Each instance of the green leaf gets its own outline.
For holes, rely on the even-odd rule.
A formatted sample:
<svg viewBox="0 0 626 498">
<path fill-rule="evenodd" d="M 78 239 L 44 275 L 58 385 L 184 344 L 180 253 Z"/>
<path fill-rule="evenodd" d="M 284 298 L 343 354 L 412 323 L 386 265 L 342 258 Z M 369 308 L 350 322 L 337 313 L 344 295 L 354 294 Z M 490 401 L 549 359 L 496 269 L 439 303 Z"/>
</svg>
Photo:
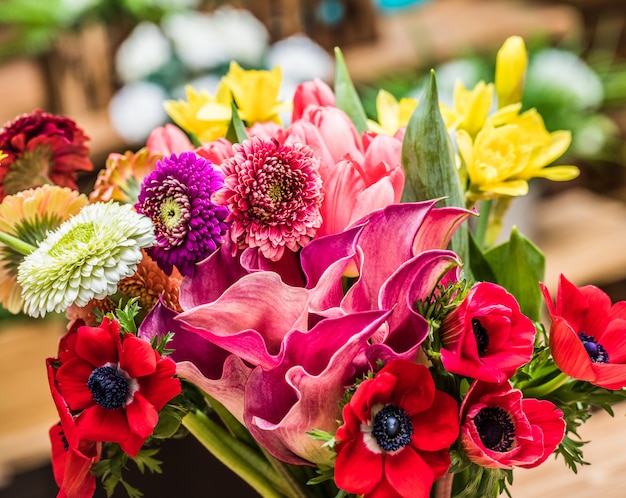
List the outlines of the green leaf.
<svg viewBox="0 0 626 498">
<path fill-rule="evenodd" d="M 469 231 L 469 250 L 471 269 L 474 278 L 478 281 L 496 282 L 495 276 L 481 249 L 470 231 Z"/>
<path fill-rule="evenodd" d="M 439 205 L 444 206 L 465 207 L 464 193 L 455 161 L 455 156 L 450 139 L 440 112 L 435 73 L 431 70 L 429 82 L 424 95 L 409 120 L 402 144 L 402 164 L 404 164 L 406 180 L 401 202 L 412 202 L 443 198 Z M 470 258 L 467 227 L 464 223 L 453 235 L 451 245 L 452 250 L 457 253 L 465 264 L 465 272 L 469 273 Z"/>
<path fill-rule="evenodd" d="M 336 98 L 336 106 L 345 112 L 351 120 L 360 135 L 367 129 L 367 117 L 361 101 L 353 83 L 345 63 L 343 55 L 339 48 L 335 47 L 334 51 L 335 55 L 335 69 L 334 90 Z"/>
<path fill-rule="evenodd" d="M 183 412 L 165 408 L 165 409 L 160 412 L 158 422 L 153 432 L 152 437 L 159 439 L 167 439 L 172 437 L 177 433 L 181 426 L 182 422 Z"/>
<path fill-rule="evenodd" d="M 545 256 L 535 245 L 513 228 L 510 237 L 509 241 L 488 250 L 484 256 L 494 274 L 496 283 L 502 286 L 515 296 L 521 306 L 521 311 L 533 321 L 540 321 L 541 317 L 542 296 L 538 283 L 544 280 L 545 264 Z"/>
<path fill-rule="evenodd" d="M 232 143 L 241 143 L 249 138 L 245 129 L 243 122 L 240 117 L 235 103 L 231 102 L 232 115 L 230 123 L 226 134 L 226 138 Z"/>
</svg>

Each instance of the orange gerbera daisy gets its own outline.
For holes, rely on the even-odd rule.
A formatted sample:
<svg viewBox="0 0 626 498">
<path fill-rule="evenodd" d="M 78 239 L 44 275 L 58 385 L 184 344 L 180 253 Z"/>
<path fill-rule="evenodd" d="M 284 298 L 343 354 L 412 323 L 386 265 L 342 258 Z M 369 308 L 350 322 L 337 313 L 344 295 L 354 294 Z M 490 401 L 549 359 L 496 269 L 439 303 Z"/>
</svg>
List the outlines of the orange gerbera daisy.
<svg viewBox="0 0 626 498">
<path fill-rule="evenodd" d="M 0 206 L 0 231 L 17 238 L 36 247 L 45 236 L 48 231 L 56 229 L 63 222 L 80 211 L 82 207 L 88 204 L 88 200 L 86 196 L 69 188 L 50 185 L 45 185 L 38 188 L 25 190 L 13 195 L 5 197 Z M 10 313 L 19 313 L 22 309 L 21 288 L 16 279 L 17 268 L 24 255 L 0 243 L 0 302 Z"/>
<path fill-rule="evenodd" d="M 91 202 L 115 200 L 124 203 L 136 204 L 142 181 L 147 175 L 155 169 L 156 162 L 162 158 L 161 154 L 154 153 L 145 147 L 134 153 L 129 151 L 124 154 L 112 153 L 107 157 L 105 168 L 99 171 L 93 190 L 89 195 Z"/>
</svg>

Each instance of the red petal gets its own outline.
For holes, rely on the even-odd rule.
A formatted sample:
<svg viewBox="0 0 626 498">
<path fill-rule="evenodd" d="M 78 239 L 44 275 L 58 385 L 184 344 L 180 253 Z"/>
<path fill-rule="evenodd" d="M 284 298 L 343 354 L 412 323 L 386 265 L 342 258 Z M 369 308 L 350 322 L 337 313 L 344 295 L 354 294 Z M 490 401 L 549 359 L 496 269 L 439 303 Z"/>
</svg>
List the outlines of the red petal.
<svg viewBox="0 0 626 498">
<path fill-rule="evenodd" d="M 108 363 L 118 363 L 118 352 L 117 347 L 119 343 L 116 339 L 114 334 L 111 334 L 108 328 L 100 327 L 90 327 L 84 326 L 79 328 L 77 332 L 76 351 L 79 356 L 87 361 L 94 366 L 98 367 Z"/>
<path fill-rule="evenodd" d="M 596 378 L 596 374 L 592 368 L 592 364 L 588 354 L 576 333 L 567 321 L 561 317 L 554 317 L 550 333 L 550 348 L 556 364 L 566 374 L 577 379 L 594 382 Z"/>
<path fill-rule="evenodd" d="M 139 392 L 154 406 L 157 411 L 160 411 L 166 403 L 176 396 L 181 393 L 181 384 L 179 379 L 173 378 L 176 368 L 176 364 L 168 358 L 159 361 L 155 374 L 145 377 L 139 380 L 140 384 Z"/>
<path fill-rule="evenodd" d="M 383 477 L 383 458 L 382 454 L 374 453 L 365 446 L 362 435 L 358 435 L 356 438 L 345 442 L 340 445 L 335 464 L 335 481 L 338 487 L 352 493 L 359 494 L 369 493 Z"/>
<path fill-rule="evenodd" d="M 152 433 L 158 421 L 158 413 L 152 404 L 148 401 L 137 391 L 134 396 L 132 401 L 126 407 L 126 413 L 130 430 L 133 433 L 145 439 Z"/>
<path fill-rule="evenodd" d="M 385 477 L 391 486 L 401 497 L 414 498 L 429 497 L 431 488 L 435 478 L 432 468 L 424 461 L 419 452 L 414 449 L 410 444 L 403 449 L 394 454 L 386 454 L 384 462 L 384 467 Z"/>
<path fill-rule="evenodd" d="M 598 386 L 613 390 L 617 390 L 626 387 L 626 364 L 615 364 L 611 363 L 607 364 L 598 364 L 593 365 L 594 370 L 597 375 L 596 379 L 593 383 Z"/>
<path fill-rule="evenodd" d="M 436 390 L 434 401 L 429 409 L 412 418 L 414 432 L 412 438 L 412 445 L 421 450 L 430 451 L 434 451 L 446 449 L 457 439 L 460 430 L 459 413 L 459 408 L 456 401 L 450 396 L 443 392 Z"/>
<path fill-rule="evenodd" d="M 94 404 L 93 396 L 87 385 L 88 380 L 93 370 L 93 366 L 80 358 L 77 357 L 62 364 L 56 372 L 56 377 L 59 391 L 65 400 L 70 409 L 75 410 L 82 410 Z"/>
<path fill-rule="evenodd" d="M 148 342 L 133 335 L 127 334 L 124 338 L 121 349 L 119 363 L 120 361 L 120 368 L 126 372 L 132 378 L 137 378 L 152 374 L 156 371 L 156 352 Z"/>
<path fill-rule="evenodd" d="M 129 437 L 130 431 L 125 411 L 122 409 L 109 410 L 97 405 L 95 405 L 82 412 L 76 420 L 79 427 L 84 438 L 95 441 L 110 442 L 116 442 L 120 443 Z"/>
</svg>

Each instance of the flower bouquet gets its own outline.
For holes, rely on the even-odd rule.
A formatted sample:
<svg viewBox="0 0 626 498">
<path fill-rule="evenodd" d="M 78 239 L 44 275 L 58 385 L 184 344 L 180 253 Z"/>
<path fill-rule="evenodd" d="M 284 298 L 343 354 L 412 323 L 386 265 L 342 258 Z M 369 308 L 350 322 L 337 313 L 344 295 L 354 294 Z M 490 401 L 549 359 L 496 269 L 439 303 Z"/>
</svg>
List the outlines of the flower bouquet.
<svg viewBox="0 0 626 498">
<path fill-rule="evenodd" d="M 69 322 L 56 357 L 47 359 L 48 380 L 60 421 L 50 431 L 53 469 L 60 497 L 91 497 L 100 478 L 109 496 L 120 483 L 131 498 L 142 495 L 123 475 L 129 465 L 160 472 L 156 454 L 163 439 L 191 436 L 264 497 L 483 497 L 506 493 L 515 468 L 534 468 L 554 454 L 573 470 L 585 463 L 577 430 L 598 406 L 606 410 L 626 397 L 623 337 L 626 326 L 626 302 L 612 304 L 608 296 L 592 285 L 578 288 L 562 276 L 554 301 L 543 284 L 544 256 L 515 228 L 505 242 L 497 242 L 510 201 L 527 193 L 530 179 L 569 180 L 579 173 L 575 166 L 552 166 L 570 144 L 568 131 L 548 132 L 536 110 L 520 110 L 527 56 L 523 39 L 511 36 L 498 51 L 494 84 L 481 82 L 472 89 L 457 85 L 453 108 L 439 104 L 434 72 L 420 102 L 378 93 L 376 121 L 368 119 L 338 49 L 333 88 L 318 79 L 300 84 L 291 103 L 279 102 L 281 70 L 245 70 L 233 62 L 214 95 L 188 87 L 186 100 L 164 102 L 173 123 L 154 130 L 141 150 L 110 154 L 88 195 L 76 191 L 77 173 L 91 169 L 85 135 L 72 120 L 35 110 L 1 129 L 0 239 L 3 244 L 0 300 L 8 310 L 36 316 L 64 312 Z M 551 322 L 548 333 L 541 320 L 544 300 Z"/>
</svg>

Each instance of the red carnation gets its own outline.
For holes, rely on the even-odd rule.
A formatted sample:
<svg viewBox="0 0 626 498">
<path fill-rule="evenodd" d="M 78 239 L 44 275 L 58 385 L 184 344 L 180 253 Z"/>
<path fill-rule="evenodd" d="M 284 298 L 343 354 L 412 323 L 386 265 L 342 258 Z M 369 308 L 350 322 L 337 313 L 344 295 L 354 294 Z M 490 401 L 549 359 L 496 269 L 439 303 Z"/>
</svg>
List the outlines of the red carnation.
<svg viewBox="0 0 626 498">
<path fill-rule="evenodd" d="M 0 150 L 8 155 L 0 161 L 0 201 L 7 195 L 46 184 L 52 184 L 77 189 L 77 171 L 91 171 L 93 166 L 88 156 L 89 150 L 86 144 L 88 138 L 75 122 L 67 118 L 46 113 L 40 110 L 36 110 L 29 114 L 20 116 L 0 129 Z"/>
<path fill-rule="evenodd" d="M 335 480 L 339 488 L 366 498 L 429 497 L 433 482 L 446 472 L 450 464 L 449 446 L 455 441 L 459 433 L 459 420 L 457 403 L 452 397 L 436 389 L 430 373 L 426 367 L 403 360 L 395 360 L 386 365 L 374 378 L 361 383 L 348 404 L 343 407 L 343 424 L 337 432 Z"/>
<path fill-rule="evenodd" d="M 120 323 L 105 318 L 99 327 L 82 326 L 67 336 L 61 343 L 58 362 L 60 366 L 51 372 L 51 386 L 57 389 L 72 414 L 81 439 L 98 442 L 117 442 L 128 455 L 135 456 L 158 422 L 158 413 L 168 401 L 181 392 L 180 380 L 174 378 L 176 366 L 170 358 L 164 358 L 145 341 L 132 334 L 120 333 Z"/>
</svg>

